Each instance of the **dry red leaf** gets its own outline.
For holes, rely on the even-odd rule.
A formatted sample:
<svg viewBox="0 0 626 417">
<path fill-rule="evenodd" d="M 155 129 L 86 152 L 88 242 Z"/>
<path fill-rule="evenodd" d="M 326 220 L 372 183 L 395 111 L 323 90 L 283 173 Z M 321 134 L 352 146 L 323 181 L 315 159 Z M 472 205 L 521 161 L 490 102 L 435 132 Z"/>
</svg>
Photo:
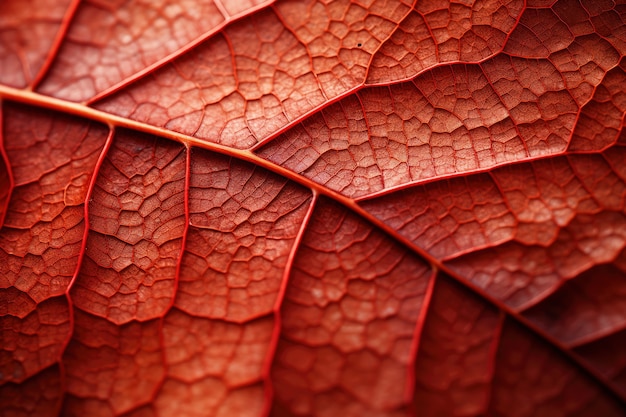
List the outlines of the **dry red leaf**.
<svg viewBox="0 0 626 417">
<path fill-rule="evenodd" d="M 619 0 L 320 1 L 192 0 L 62 0 L 29 2 L 4 0 L 0 5 L 0 416 L 190 417 L 569 416 L 626 416 L 626 2 Z"/>
</svg>

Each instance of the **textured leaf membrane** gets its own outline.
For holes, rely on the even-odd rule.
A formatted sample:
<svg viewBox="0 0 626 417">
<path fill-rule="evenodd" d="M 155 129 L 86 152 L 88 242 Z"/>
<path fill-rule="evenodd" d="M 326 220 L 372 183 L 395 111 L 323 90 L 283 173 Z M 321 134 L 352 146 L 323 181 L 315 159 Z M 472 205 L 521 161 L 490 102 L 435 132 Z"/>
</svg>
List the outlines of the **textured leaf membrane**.
<svg viewBox="0 0 626 417">
<path fill-rule="evenodd" d="M 626 4 L 622 1 L 534 0 L 416 1 L 235 1 L 215 0 L 35 1 L 4 0 L 0 12 L 0 416 L 191 417 L 512 416 L 626 416 L 626 36 Z"/>
</svg>

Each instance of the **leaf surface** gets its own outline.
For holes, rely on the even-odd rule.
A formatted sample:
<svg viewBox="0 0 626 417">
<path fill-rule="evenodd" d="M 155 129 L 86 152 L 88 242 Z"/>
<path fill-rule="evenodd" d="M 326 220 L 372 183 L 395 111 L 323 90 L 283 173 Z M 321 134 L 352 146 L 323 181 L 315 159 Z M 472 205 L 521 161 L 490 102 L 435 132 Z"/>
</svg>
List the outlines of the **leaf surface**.
<svg viewBox="0 0 626 417">
<path fill-rule="evenodd" d="M 626 4 L 619 1 L 528 0 L 422 1 L 283 1 L 161 0 L 24 2 L 7 0 L 0 4 L 0 416 L 191 417 L 511 416 L 626 416 L 626 108 Z"/>
</svg>

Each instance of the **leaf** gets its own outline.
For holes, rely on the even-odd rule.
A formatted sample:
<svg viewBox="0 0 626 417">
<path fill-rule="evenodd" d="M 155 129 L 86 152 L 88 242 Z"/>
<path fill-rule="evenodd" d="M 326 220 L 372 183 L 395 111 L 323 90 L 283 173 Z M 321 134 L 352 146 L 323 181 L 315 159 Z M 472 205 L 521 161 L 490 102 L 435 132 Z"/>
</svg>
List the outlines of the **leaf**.
<svg viewBox="0 0 626 417">
<path fill-rule="evenodd" d="M 0 323 L 0 416 L 186 417 L 205 416 L 511 416 L 626 416 L 626 128 L 626 3 L 613 1 L 529 0 L 422 1 L 376 0 L 364 3 L 346 1 L 92 0 L 4 1 L 0 4 Z"/>
</svg>

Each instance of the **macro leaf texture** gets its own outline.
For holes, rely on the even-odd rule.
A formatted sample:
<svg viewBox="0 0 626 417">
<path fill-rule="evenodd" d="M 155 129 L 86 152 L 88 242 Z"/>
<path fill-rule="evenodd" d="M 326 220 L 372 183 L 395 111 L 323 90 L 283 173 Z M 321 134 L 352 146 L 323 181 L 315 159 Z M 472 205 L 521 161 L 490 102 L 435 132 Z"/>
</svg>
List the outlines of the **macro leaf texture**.
<svg viewBox="0 0 626 417">
<path fill-rule="evenodd" d="M 0 417 L 92 416 L 97 417 L 626 417 L 626 0 L 1 0 L 0 17 Z"/>
</svg>

